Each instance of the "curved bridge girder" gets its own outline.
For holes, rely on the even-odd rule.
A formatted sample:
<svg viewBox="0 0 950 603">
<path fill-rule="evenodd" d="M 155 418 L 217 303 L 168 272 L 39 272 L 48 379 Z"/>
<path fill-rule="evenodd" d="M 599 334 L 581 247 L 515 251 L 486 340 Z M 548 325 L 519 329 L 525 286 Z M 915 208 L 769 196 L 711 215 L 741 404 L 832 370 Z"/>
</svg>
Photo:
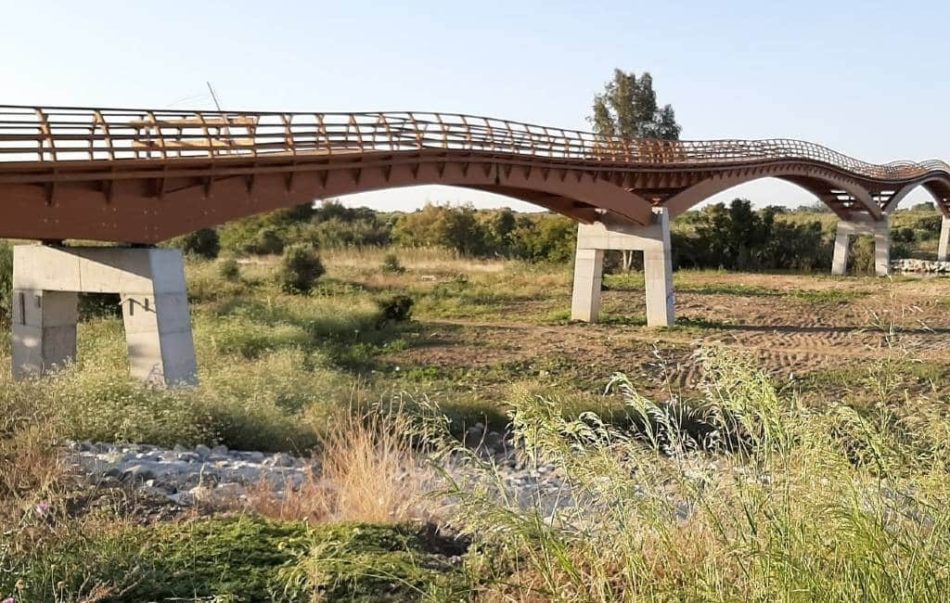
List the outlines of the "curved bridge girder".
<svg viewBox="0 0 950 603">
<path fill-rule="evenodd" d="M 57 185 L 55 203 L 48 203 L 49 187 L 35 184 L 0 184 L 0 198 L 4 198 L 6 215 L 0 226 L 4 236 L 26 238 L 108 240 L 132 243 L 156 243 L 185 233 L 259 213 L 289 207 L 317 199 L 330 198 L 348 194 L 419 185 L 447 185 L 493 192 L 520 199 L 584 222 L 593 222 L 605 211 L 628 223 L 648 224 L 653 216 L 650 202 L 585 169 L 545 165 L 536 167 L 514 164 L 502 159 L 473 161 L 471 157 L 411 157 L 392 156 L 363 163 L 322 159 L 315 164 L 276 162 L 245 168 L 226 169 L 226 162 L 218 162 L 217 175 L 209 179 L 190 172 L 163 171 L 160 184 L 155 184 L 160 174 L 140 174 L 117 180 L 105 191 L 97 179 L 67 181 Z M 38 235 L 37 226 L 42 224 L 42 235 Z"/>
<path fill-rule="evenodd" d="M 841 176 L 829 170 L 813 166 L 801 165 L 779 165 L 726 172 L 706 179 L 676 194 L 664 202 L 662 206 L 667 207 L 672 217 L 679 215 L 712 196 L 737 186 L 765 178 L 775 178 L 797 185 L 816 196 L 839 216 L 846 219 L 855 213 L 865 213 L 878 221 L 883 217 L 880 208 L 873 202 L 870 192 L 853 180 Z"/>
<path fill-rule="evenodd" d="M 882 209 L 886 213 L 892 213 L 906 197 L 918 187 L 924 187 L 930 193 L 938 207 L 945 216 L 950 217 L 950 177 L 939 175 L 934 175 L 904 185 L 891 195 L 884 204 Z"/>
</svg>

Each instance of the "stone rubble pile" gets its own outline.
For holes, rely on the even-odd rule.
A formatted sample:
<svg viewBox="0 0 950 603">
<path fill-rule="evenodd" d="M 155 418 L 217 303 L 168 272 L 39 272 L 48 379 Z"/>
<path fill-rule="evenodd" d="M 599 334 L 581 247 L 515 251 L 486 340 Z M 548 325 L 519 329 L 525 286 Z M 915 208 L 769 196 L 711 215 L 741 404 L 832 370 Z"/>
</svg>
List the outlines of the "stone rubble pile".
<svg viewBox="0 0 950 603">
<path fill-rule="evenodd" d="M 908 273 L 950 274 L 950 261 L 935 261 L 915 259 L 899 259 L 891 262 L 891 267 L 894 272 Z"/>
<path fill-rule="evenodd" d="M 284 453 L 270 453 L 230 450 L 223 445 L 211 448 L 201 445 L 191 448 L 177 446 L 173 449 L 141 444 L 118 444 L 75 442 L 70 445 L 66 457 L 73 469 L 92 485 L 109 483 L 131 487 L 142 493 L 167 499 L 182 507 L 202 503 L 217 505 L 239 505 L 247 500 L 252 492 L 264 490 L 271 496 L 279 498 L 307 482 L 321 483 L 320 469 L 315 460 Z M 489 430 L 479 424 L 469 429 L 465 443 L 478 451 L 480 457 L 494 464 L 503 487 L 514 500 L 521 500 L 528 504 L 540 495 L 553 501 L 563 494 L 563 481 L 551 464 L 528 465 L 515 452 L 503 434 Z M 462 484 L 485 480 L 487 476 L 458 459 L 449 460 L 446 468 L 452 477 Z"/>
<path fill-rule="evenodd" d="M 72 467 L 93 482 L 105 479 L 114 479 L 150 493 L 163 495 L 178 504 L 189 505 L 199 502 L 223 503 L 245 499 L 249 488 L 259 486 L 263 481 L 277 496 L 285 489 L 298 487 L 314 474 L 315 468 L 311 461 L 283 453 L 270 454 L 259 452 L 232 451 L 223 446 L 211 448 L 201 445 L 189 450 L 179 446 L 169 449 L 146 445 L 119 445 L 100 443 L 78 442 L 71 445 L 67 458 Z"/>
</svg>

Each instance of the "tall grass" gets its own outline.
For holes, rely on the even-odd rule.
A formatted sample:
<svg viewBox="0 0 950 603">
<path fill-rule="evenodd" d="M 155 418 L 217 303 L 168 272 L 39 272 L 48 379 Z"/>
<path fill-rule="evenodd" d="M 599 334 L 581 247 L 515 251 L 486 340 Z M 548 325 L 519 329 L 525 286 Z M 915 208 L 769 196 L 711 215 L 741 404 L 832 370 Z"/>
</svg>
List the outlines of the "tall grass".
<svg viewBox="0 0 950 603">
<path fill-rule="evenodd" d="M 591 413 L 568 421 L 549 400 L 529 395 L 515 401 L 512 419 L 515 433 L 530 463 L 552 463 L 565 482 L 560 496 L 514 497 L 494 470 L 471 455 L 470 460 L 495 479 L 493 488 L 474 489 L 458 480 L 448 493 L 459 500 L 453 522 L 491 554 L 482 559 L 483 571 L 494 575 L 489 596 L 509 600 L 601 601 L 653 599 L 725 600 L 938 601 L 950 586 L 950 513 L 943 502 L 950 493 L 948 439 L 946 430 L 893 417 L 883 410 L 865 415 L 839 403 L 820 411 L 810 410 L 778 392 L 748 360 L 718 352 L 707 355 L 705 399 L 688 407 L 676 401 L 659 404 L 640 396 L 627 379 L 619 375 L 613 384 L 623 391 L 635 428 L 629 431 L 610 426 Z M 945 403 L 917 399 L 920 404 L 945 411 Z"/>
<path fill-rule="evenodd" d="M 288 520 L 370 522 L 381 523 L 429 520 L 432 504 L 425 495 L 434 487 L 434 473 L 417 457 L 412 436 L 415 428 L 410 415 L 392 409 L 383 411 L 378 408 L 374 411 L 360 413 L 355 411 L 336 416 L 330 423 L 317 454 L 316 466 L 320 468 L 320 474 L 309 479 L 299 487 L 277 484 L 278 496 L 272 484 L 262 484 L 251 497 L 250 508 L 267 516 Z"/>
</svg>

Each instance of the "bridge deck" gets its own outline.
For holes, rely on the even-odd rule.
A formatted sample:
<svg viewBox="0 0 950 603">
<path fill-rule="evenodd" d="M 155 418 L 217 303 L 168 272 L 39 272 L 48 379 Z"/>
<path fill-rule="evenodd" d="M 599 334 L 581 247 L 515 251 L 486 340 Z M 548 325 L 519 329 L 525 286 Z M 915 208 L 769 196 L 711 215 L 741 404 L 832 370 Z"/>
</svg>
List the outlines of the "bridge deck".
<svg viewBox="0 0 950 603">
<path fill-rule="evenodd" d="M 0 223 L 0 236 L 46 239 L 85 238 L 113 241 L 150 242 L 266 210 L 329 196 L 412 184 L 448 184 L 509 194 L 588 222 L 605 210 L 627 221 L 644 223 L 652 206 L 665 205 L 673 216 L 729 187 L 762 177 L 779 177 L 811 191 L 845 219 L 860 216 L 879 221 L 915 186 L 924 186 L 950 216 L 950 166 L 941 161 L 871 164 L 809 142 L 785 139 L 690 141 L 626 140 L 577 131 L 465 115 L 412 112 L 374 113 L 280 113 L 12 107 L 0 107 L 0 199 L 5 217 Z"/>
</svg>

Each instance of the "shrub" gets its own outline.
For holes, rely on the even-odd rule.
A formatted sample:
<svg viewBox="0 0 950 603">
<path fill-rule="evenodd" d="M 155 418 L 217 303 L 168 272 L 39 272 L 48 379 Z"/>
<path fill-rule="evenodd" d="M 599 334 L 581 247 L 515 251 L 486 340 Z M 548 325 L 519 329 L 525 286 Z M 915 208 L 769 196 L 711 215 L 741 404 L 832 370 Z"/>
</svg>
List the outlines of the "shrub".
<svg viewBox="0 0 950 603">
<path fill-rule="evenodd" d="M 13 256 L 12 247 L 6 242 L 0 240 L 0 322 L 7 323 L 10 319 L 12 287 L 13 261 Z"/>
<path fill-rule="evenodd" d="M 903 242 L 907 243 L 914 242 L 916 234 L 913 228 L 907 227 L 903 227 L 892 230 L 892 240 L 895 242 Z"/>
<path fill-rule="evenodd" d="M 272 226 L 265 226 L 260 229 L 249 242 L 245 244 L 244 249 L 246 252 L 259 255 L 275 255 L 284 251 L 285 245 L 285 240 L 279 228 Z"/>
<path fill-rule="evenodd" d="M 285 248 L 278 274 L 278 282 L 282 290 L 289 293 L 306 293 L 310 291 L 317 280 L 324 274 L 325 270 L 315 246 L 304 244 L 295 244 Z"/>
<path fill-rule="evenodd" d="M 79 311 L 80 317 L 84 319 L 97 318 L 118 318 L 122 316 L 121 299 L 120 295 L 115 293 L 84 293 L 79 295 Z"/>
<path fill-rule="evenodd" d="M 574 256 L 577 227 L 574 221 L 561 215 L 547 214 L 529 214 L 517 216 L 517 227 L 510 235 L 513 256 L 530 261 L 562 263 L 569 262 Z"/>
<path fill-rule="evenodd" d="M 775 216 L 782 212 L 773 206 L 755 212 L 747 199 L 735 199 L 728 206 L 719 203 L 694 212 L 689 221 L 694 231 L 673 233 L 675 267 L 716 268 L 735 270 L 813 270 L 825 268 L 831 255 L 830 246 L 823 233 L 821 221 L 789 222 Z"/>
<path fill-rule="evenodd" d="M 219 263 L 218 271 L 220 276 L 225 280 L 231 282 L 237 282 L 240 278 L 240 268 L 238 262 L 233 258 L 226 258 Z"/>
<path fill-rule="evenodd" d="M 938 239 L 942 224 L 942 214 L 935 212 L 921 216 L 916 216 L 911 220 L 906 220 L 906 225 L 915 232 L 915 239 L 923 241 Z"/>
<path fill-rule="evenodd" d="M 486 250 L 484 229 L 477 219 L 475 209 L 469 205 L 458 207 L 435 205 L 427 203 L 423 208 L 415 212 L 401 216 L 394 229 L 394 235 L 397 241 L 407 246 L 443 247 L 455 250 L 463 255 L 470 256 L 483 255 Z"/>
<path fill-rule="evenodd" d="M 873 275 L 876 271 L 876 249 L 874 238 L 870 236 L 860 236 L 852 238 L 850 245 L 850 255 L 849 268 L 854 274 Z M 911 257 L 911 250 L 908 244 L 895 238 L 891 243 L 889 255 L 891 260 Z"/>
<path fill-rule="evenodd" d="M 371 210 L 364 208 L 358 210 L 348 210 L 346 214 L 323 217 L 323 213 L 315 216 L 313 224 L 306 229 L 307 237 L 319 244 L 321 248 L 335 248 L 377 246 L 387 245 L 391 238 L 391 226 L 383 221 Z"/>
<path fill-rule="evenodd" d="M 384 257 L 382 267 L 382 271 L 385 273 L 393 273 L 400 274 L 405 272 L 405 268 L 401 265 L 397 256 L 395 253 L 387 253 Z"/>
<path fill-rule="evenodd" d="M 397 295 L 376 301 L 380 315 L 377 323 L 377 328 L 389 322 L 402 322 L 410 320 L 414 303 L 411 297 L 404 295 Z"/>
<path fill-rule="evenodd" d="M 185 254 L 208 259 L 213 259 L 218 256 L 220 249 L 220 243 L 219 236 L 216 230 L 207 228 L 198 230 L 176 238 L 171 241 L 171 246 L 179 249 Z"/>
</svg>

